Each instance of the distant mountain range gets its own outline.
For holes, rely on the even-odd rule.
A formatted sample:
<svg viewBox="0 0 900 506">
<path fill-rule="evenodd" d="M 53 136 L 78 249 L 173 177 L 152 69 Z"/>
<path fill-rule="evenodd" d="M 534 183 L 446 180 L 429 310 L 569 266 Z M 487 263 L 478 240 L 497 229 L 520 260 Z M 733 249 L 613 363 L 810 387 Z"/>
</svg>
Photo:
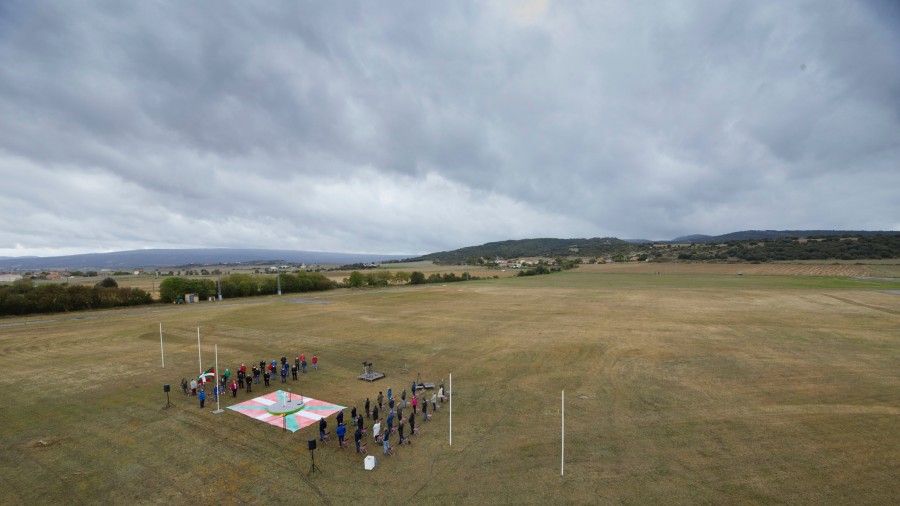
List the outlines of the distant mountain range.
<svg viewBox="0 0 900 506">
<path fill-rule="evenodd" d="M 251 263 L 267 264 L 290 263 L 321 264 L 345 264 L 379 262 L 406 258 L 401 255 L 356 254 L 285 250 L 250 249 L 147 249 L 105 253 L 98 253 L 51 257 L 14 257 L 0 258 L 0 271 L 52 270 L 58 269 L 81 270 L 96 270 L 100 269 L 123 270 L 138 268 L 156 268 L 195 265 L 213 265 Z"/>
<path fill-rule="evenodd" d="M 733 241 L 790 238 L 802 238 L 836 236 L 847 236 L 868 237 L 878 235 L 899 235 L 900 231 L 861 231 L 821 230 L 748 230 L 715 236 L 698 234 L 679 237 L 669 241 L 646 241 L 640 240 L 628 242 L 659 242 L 682 243 L 690 242 L 697 243 L 723 243 Z"/>
<path fill-rule="evenodd" d="M 545 238 L 499 241 L 411 258 L 403 255 L 357 254 L 286 250 L 249 249 L 154 249 L 48 257 L 0 257 L 0 271 L 61 270 L 92 270 L 109 269 L 113 270 L 146 269 L 197 265 L 302 263 L 309 264 L 337 264 L 341 265 L 376 262 L 430 260 L 442 263 L 462 262 L 472 258 L 496 258 L 579 256 L 597 256 L 626 253 L 636 245 L 651 243 L 672 243 L 721 244 L 725 242 L 769 239 L 841 236 L 870 237 L 880 235 L 893 236 L 900 235 L 899 231 L 786 230 L 749 230 L 714 236 L 698 234 L 678 237 L 669 241 L 656 241 L 644 239 L 592 238 L 557 239 Z"/>
</svg>

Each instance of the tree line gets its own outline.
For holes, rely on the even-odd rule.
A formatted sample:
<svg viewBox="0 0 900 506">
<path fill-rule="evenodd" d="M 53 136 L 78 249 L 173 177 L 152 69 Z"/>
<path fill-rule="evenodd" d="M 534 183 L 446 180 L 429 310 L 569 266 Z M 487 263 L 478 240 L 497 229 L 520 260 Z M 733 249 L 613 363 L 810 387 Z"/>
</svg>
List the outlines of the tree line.
<svg viewBox="0 0 900 506">
<path fill-rule="evenodd" d="M 348 278 L 344 278 L 344 286 L 353 288 L 372 287 L 382 287 L 392 285 L 415 285 L 431 283 L 444 283 L 475 280 L 483 279 L 465 272 L 460 275 L 454 273 L 432 273 L 427 276 L 423 273 L 418 271 L 408 272 L 401 271 L 393 272 L 386 270 L 380 270 L 363 274 L 358 271 L 353 271 Z"/>
<path fill-rule="evenodd" d="M 282 273 L 277 277 L 245 274 L 233 274 L 222 277 L 219 282 L 223 298 L 247 297 L 251 296 L 270 295 L 278 293 L 279 284 L 282 293 L 297 293 L 328 290 L 336 288 L 337 284 L 320 273 L 302 271 L 294 274 Z M 197 294 L 201 300 L 219 295 L 215 280 L 206 279 L 175 277 L 168 277 L 160 283 L 160 302 L 171 303 L 189 293 Z"/>
<path fill-rule="evenodd" d="M 35 285 L 31 279 L 18 280 L 9 285 L 0 285 L 0 315 L 21 315 L 39 313 L 64 312 L 91 309 L 97 309 L 148 304 L 152 302 L 152 296 L 147 292 L 137 288 L 120 288 L 111 277 L 92 286 L 84 285 L 67 285 L 51 283 Z"/>
<path fill-rule="evenodd" d="M 874 235 L 849 237 L 835 236 L 768 239 L 748 241 L 733 241 L 722 244 L 696 244 L 676 249 L 678 259 L 685 260 L 713 261 L 718 260 L 739 260 L 749 262 L 812 260 L 856 260 L 900 258 L 900 235 Z"/>
</svg>

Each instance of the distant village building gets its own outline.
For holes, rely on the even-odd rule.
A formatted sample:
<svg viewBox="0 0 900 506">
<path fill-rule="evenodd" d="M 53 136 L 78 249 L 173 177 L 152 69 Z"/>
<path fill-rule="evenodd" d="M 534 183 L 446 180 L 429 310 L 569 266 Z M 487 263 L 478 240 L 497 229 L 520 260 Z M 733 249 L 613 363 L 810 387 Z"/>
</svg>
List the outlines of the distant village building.
<svg viewBox="0 0 900 506">
<path fill-rule="evenodd" d="M 21 275 L 11 274 L 0 274 L 0 282 L 7 282 L 9 283 L 17 281 L 23 278 L 22 277 Z"/>
</svg>

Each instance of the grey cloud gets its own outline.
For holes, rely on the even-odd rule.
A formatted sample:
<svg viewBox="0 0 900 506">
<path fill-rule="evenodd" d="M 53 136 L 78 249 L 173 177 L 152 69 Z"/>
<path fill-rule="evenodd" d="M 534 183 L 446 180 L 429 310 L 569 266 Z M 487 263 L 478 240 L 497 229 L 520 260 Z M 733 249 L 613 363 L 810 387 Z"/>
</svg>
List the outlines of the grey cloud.
<svg viewBox="0 0 900 506">
<path fill-rule="evenodd" d="M 61 188 L 27 201 L 45 215 L 95 224 L 75 233 L 85 244 L 140 243 L 165 235 L 169 244 L 232 245 L 278 228 L 298 241 L 314 240 L 340 249 L 427 252 L 506 238 L 512 227 L 524 236 L 574 235 L 667 238 L 688 233 L 720 233 L 749 228 L 895 228 L 899 205 L 883 189 L 900 184 L 900 67 L 896 63 L 898 15 L 889 3 L 682 2 L 648 5 L 620 2 L 522 4 L 518 2 L 378 5 L 367 1 L 332 4 L 197 2 L 187 4 L 3 2 L 0 15 L 0 175 L 40 185 L 17 172 L 17 160 L 38 168 L 42 178 L 87 176 L 129 196 L 108 201 L 127 208 L 113 217 L 103 217 L 102 202 L 83 206 Z M 422 192 L 398 212 L 371 199 L 365 183 L 372 180 L 383 193 Z M 4 195 L 3 213 L 15 213 L 16 195 Z M 33 236 L 8 228 L 3 235 L 33 242 Z M 438 175 L 452 190 L 428 181 Z M 528 224 L 508 216 L 528 215 Z M 847 194 L 868 195 L 857 202 Z"/>
</svg>

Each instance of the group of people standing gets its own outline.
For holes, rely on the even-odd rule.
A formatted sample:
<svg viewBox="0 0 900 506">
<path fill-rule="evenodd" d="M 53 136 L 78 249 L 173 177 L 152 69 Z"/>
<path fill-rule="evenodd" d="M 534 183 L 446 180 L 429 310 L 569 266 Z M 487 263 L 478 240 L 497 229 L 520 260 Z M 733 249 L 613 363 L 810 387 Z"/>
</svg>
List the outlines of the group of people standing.
<svg viewBox="0 0 900 506">
<path fill-rule="evenodd" d="M 268 364 L 264 359 L 248 368 L 243 362 L 238 369 L 234 379 L 229 368 L 220 375 L 213 386 L 212 393 L 216 399 L 230 390 L 233 398 L 237 397 L 238 390 L 244 390 L 248 393 L 252 393 L 253 385 L 258 385 L 262 381 L 265 387 L 269 387 L 274 378 L 280 374 L 281 383 L 287 383 L 287 376 L 290 371 L 293 380 L 298 380 L 298 372 L 306 374 L 308 370 L 308 363 L 305 354 L 300 354 L 295 359 L 293 364 L 289 364 L 286 356 L 282 356 L 280 360 L 273 360 Z M 182 378 L 181 387 L 184 394 L 190 396 L 197 396 L 201 409 L 205 407 L 207 383 L 213 383 L 212 379 L 207 379 L 206 374 L 188 382 L 186 378 Z M 312 370 L 318 370 L 319 360 L 316 354 L 311 357 Z"/>
<path fill-rule="evenodd" d="M 355 406 L 351 409 L 349 425 L 354 426 L 353 437 L 357 453 L 362 453 L 361 443 L 367 432 L 365 419 L 372 421 L 372 437 L 375 443 L 382 445 L 384 456 L 393 452 L 391 441 L 395 434 L 398 445 L 410 444 L 410 437 L 418 433 L 416 428 L 417 416 L 423 422 L 427 422 L 448 398 L 443 378 L 439 386 L 430 393 L 416 382 L 412 383 L 409 395 L 406 389 L 401 392 L 399 398 L 395 397 L 392 387 L 387 388 L 387 396 L 380 390 L 373 403 L 367 396 L 362 412 Z M 269 387 L 273 377 L 280 375 L 282 384 L 287 382 L 287 373 L 291 373 L 293 380 L 298 380 L 298 374 L 308 373 L 308 365 L 305 354 L 299 354 L 291 365 L 285 356 L 271 362 L 261 361 L 248 369 L 243 362 L 237 370 L 236 378 L 232 379 L 230 369 L 225 369 L 213 387 L 213 396 L 223 395 L 228 386 L 235 398 L 239 389 L 245 389 L 247 393 L 252 393 L 253 385 L 263 382 L 265 387 Z M 197 379 L 193 379 L 189 382 L 183 377 L 181 384 L 183 394 L 198 397 L 201 409 L 205 407 L 206 393 L 206 376 L 202 375 Z M 336 416 L 336 434 L 341 448 L 350 443 L 347 437 L 348 425 L 344 419 L 343 409 Z M 328 423 L 324 417 L 319 420 L 319 438 L 323 443 L 328 436 Z M 312 370 L 317 370 L 319 362 L 317 355 L 311 357 Z"/>
<path fill-rule="evenodd" d="M 351 409 L 350 424 L 355 426 L 353 437 L 357 453 L 361 453 L 361 442 L 366 433 L 365 418 L 372 421 L 372 436 L 376 444 L 382 445 L 384 455 L 389 455 L 393 450 L 390 441 L 396 432 L 398 445 L 411 444 L 410 437 L 417 434 L 416 425 L 417 416 L 421 417 L 422 422 L 428 421 L 446 400 L 443 379 L 438 389 L 432 391 L 430 395 L 414 381 L 412 385 L 411 394 L 407 403 L 407 391 L 403 389 L 399 399 L 394 397 L 392 387 L 388 388 L 386 397 L 380 390 L 374 404 L 367 397 L 364 405 L 365 419 L 356 406 Z M 340 446 L 344 447 L 350 441 L 345 439 L 348 429 L 344 421 L 344 411 L 337 413 L 337 426 L 335 430 Z M 323 417 L 319 422 L 319 439 L 324 442 L 329 434 L 327 430 L 328 424 Z M 429 415 L 429 403 L 432 407 Z M 404 409 L 408 415 L 404 417 Z"/>
</svg>

